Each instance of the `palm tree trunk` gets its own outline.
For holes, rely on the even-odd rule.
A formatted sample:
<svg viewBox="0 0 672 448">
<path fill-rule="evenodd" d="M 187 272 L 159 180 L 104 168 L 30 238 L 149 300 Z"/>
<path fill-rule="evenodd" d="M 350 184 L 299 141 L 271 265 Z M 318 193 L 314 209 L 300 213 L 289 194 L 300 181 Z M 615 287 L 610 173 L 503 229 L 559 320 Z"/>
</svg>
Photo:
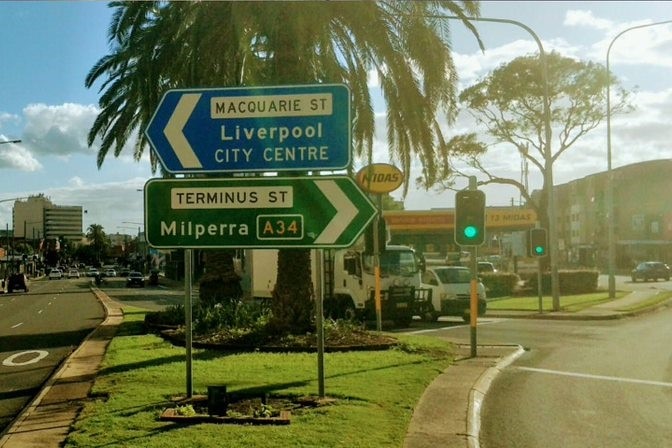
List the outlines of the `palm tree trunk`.
<svg viewBox="0 0 672 448">
<path fill-rule="evenodd" d="M 242 296 L 242 289 L 240 283 L 240 277 L 235 272 L 233 260 L 233 253 L 230 251 L 221 251 L 213 250 L 206 252 L 205 268 L 205 272 L 199 283 L 199 296 L 201 303 L 205 306 L 212 306 L 217 303 L 239 300 Z"/>
<path fill-rule="evenodd" d="M 268 326 L 271 331 L 283 334 L 302 334 L 312 329 L 313 303 L 313 290 L 310 257 L 310 251 L 306 249 L 285 249 L 278 252 L 277 279 L 276 285 L 272 293 L 272 301 L 271 306 L 272 316 Z"/>
</svg>

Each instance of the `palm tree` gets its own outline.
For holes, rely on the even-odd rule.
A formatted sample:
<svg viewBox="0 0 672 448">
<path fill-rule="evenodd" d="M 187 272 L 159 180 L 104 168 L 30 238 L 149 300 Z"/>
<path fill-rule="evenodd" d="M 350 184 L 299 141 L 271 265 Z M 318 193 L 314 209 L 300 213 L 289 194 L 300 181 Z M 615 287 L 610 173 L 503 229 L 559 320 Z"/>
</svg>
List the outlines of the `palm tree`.
<svg viewBox="0 0 672 448">
<path fill-rule="evenodd" d="M 102 257 L 103 259 L 108 245 L 108 240 L 102 225 L 96 224 L 91 224 L 87 229 L 86 236 L 94 250 L 96 260 L 100 265 Z"/>
<path fill-rule="evenodd" d="M 421 161 L 424 177 L 433 183 L 437 161 L 448 151 L 442 131 L 442 120 L 452 121 L 456 112 L 456 73 L 450 53 L 446 22 L 432 17 L 439 14 L 456 15 L 476 35 L 475 30 L 465 17 L 479 15 L 478 2 L 441 0 L 422 2 L 385 0 L 376 2 L 112 2 L 115 11 L 109 31 L 110 53 L 99 60 L 85 79 L 87 88 L 102 78 L 100 105 L 101 111 L 89 132 L 90 146 L 99 136 L 98 167 L 111 149 L 117 157 L 135 131 L 145 129 L 163 93 L 169 88 L 327 83 L 343 83 L 349 86 L 352 96 L 352 131 L 355 156 L 371 160 L 375 118 L 368 84 L 371 69 L 377 74 L 383 96 L 387 104 L 387 133 L 391 159 L 407 174 L 414 156 Z M 304 250 L 280 250 L 274 302 L 277 328 L 283 331 L 302 331 L 310 326 L 311 291 L 309 253 Z M 206 269 L 210 273 L 233 268 L 230 257 L 211 257 L 224 264 Z M 139 160 L 148 144 L 141 134 L 134 144 L 135 157 Z M 155 155 L 150 154 L 153 166 L 157 168 Z M 408 178 L 404 184 L 404 194 L 408 188 Z"/>
</svg>

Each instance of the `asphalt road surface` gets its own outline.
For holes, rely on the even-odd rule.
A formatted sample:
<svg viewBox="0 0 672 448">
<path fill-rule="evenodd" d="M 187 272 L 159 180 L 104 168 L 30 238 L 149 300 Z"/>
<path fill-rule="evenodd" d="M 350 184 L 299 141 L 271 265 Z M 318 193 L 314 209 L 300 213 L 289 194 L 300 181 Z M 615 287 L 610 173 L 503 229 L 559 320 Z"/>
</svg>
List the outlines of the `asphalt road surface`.
<svg viewBox="0 0 672 448">
<path fill-rule="evenodd" d="M 530 350 L 495 380 L 485 400 L 482 415 L 481 446 L 485 448 L 523 446 L 537 446 L 565 448 L 596 446 L 615 448 L 672 446 L 672 371 L 671 367 L 672 349 L 669 343 L 672 338 L 672 309 L 624 320 L 604 322 L 572 322 L 510 321 L 497 326 L 500 334 L 509 333 L 509 339 L 518 339 Z"/>
<path fill-rule="evenodd" d="M 167 287 L 163 285 L 151 286 L 147 281 L 145 287 L 140 287 L 126 288 L 125 279 L 117 277 L 118 278 L 106 278 L 100 288 L 112 299 L 125 305 L 138 307 L 152 311 L 162 310 L 169 306 L 174 305 L 184 304 L 185 299 L 183 286 L 179 284 L 173 287 Z"/>
<path fill-rule="evenodd" d="M 90 290 L 86 279 L 39 280 L 30 282 L 30 293 L 20 292 L 0 295 L 0 431 L 4 429 L 35 396 L 43 384 L 61 363 L 104 318 L 104 310 Z"/>
<path fill-rule="evenodd" d="M 484 448 L 536 447 L 555 448 L 602 447 L 619 448 L 672 446 L 672 324 L 672 308 L 631 318 L 606 321 L 565 321 L 485 318 L 478 320 L 478 344 L 520 344 L 528 351 L 509 367 L 503 370 L 490 387 L 482 408 L 480 445 Z M 432 334 L 469 345 L 469 326 L 453 324 L 443 330 L 434 330 Z M 672 282 L 638 282 L 632 286 L 630 280 L 620 279 L 631 289 L 651 288 L 661 290 L 672 289 Z"/>
</svg>

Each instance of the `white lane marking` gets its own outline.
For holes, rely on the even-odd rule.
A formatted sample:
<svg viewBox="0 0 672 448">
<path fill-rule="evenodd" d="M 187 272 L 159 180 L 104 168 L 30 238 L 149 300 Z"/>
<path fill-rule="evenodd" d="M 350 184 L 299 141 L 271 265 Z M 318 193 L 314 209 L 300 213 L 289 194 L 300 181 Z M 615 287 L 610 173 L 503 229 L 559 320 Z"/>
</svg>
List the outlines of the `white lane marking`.
<svg viewBox="0 0 672 448">
<path fill-rule="evenodd" d="M 518 366 L 517 369 L 520 370 L 564 376 L 611 381 L 629 383 L 650 385 L 666 387 L 672 387 L 672 383 L 666 382 L 655 381 L 609 376 L 586 374 L 575 372 L 569 372 L 545 369 Z"/>
<path fill-rule="evenodd" d="M 30 364 L 36 363 L 48 356 L 48 352 L 43 350 L 31 350 L 17 353 L 3 360 L 2 364 L 9 367 L 18 366 L 24 366 Z M 34 355 L 34 357 L 30 358 L 23 362 L 15 362 L 15 359 L 28 355 Z"/>
<path fill-rule="evenodd" d="M 19 322 L 21 323 L 15 324 L 15 325 L 11 327 L 13 329 L 18 327 L 24 324 L 22 323 L 24 322 Z"/>
<path fill-rule="evenodd" d="M 434 332 L 438 331 L 451 330 L 462 329 L 471 325 L 467 323 L 463 323 L 465 324 L 460 324 L 451 326 L 441 327 L 429 329 L 418 330 L 410 332 L 406 332 L 406 334 L 418 334 Z M 481 326 L 503 322 L 507 320 L 506 318 L 487 320 L 483 321 L 479 320 L 476 326 Z"/>
</svg>

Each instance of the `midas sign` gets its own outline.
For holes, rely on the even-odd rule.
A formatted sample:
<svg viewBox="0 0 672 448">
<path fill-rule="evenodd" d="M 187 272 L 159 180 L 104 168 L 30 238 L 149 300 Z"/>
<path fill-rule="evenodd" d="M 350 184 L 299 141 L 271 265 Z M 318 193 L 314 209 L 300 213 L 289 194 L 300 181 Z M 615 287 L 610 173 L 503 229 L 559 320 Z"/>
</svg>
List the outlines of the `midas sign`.
<svg viewBox="0 0 672 448">
<path fill-rule="evenodd" d="M 402 172 L 396 167 L 389 164 L 379 163 L 375 163 L 362 168 L 356 175 L 356 180 L 358 184 L 364 191 L 375 194 L 382 194 L 391 192 L 397 189 L 403 183 L 404 177 Z"/>
</svg>

